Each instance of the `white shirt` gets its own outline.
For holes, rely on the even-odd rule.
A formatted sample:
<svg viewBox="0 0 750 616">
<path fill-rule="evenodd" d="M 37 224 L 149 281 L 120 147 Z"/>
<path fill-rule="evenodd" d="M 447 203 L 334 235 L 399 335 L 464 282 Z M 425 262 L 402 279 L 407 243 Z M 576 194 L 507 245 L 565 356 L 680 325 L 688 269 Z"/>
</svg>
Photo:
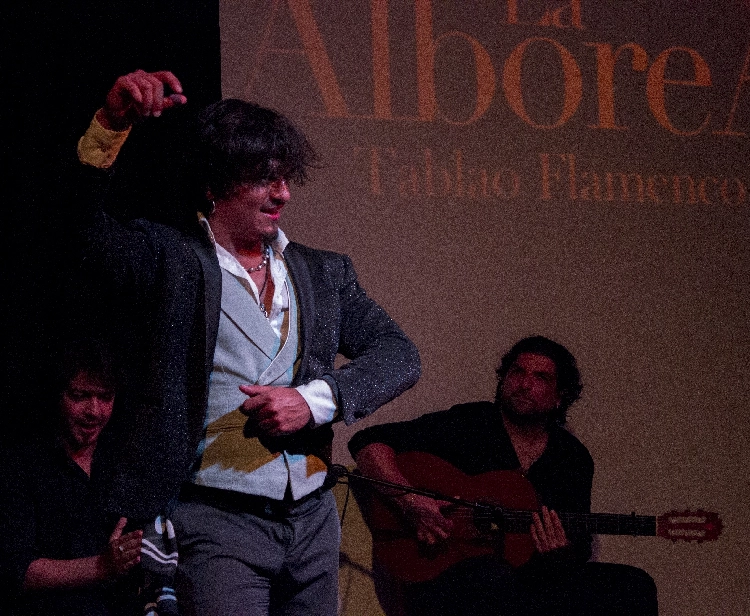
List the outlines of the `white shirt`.
<svg viewBox="0 0 750 616">
<path fill-rule="evenodd" d="M 289 291 L 287 285 L 287 270 L 283 256 L 283 251 L 290 241 L 280 229 L 276 238 L 271 244 L 271 253 L 268 265 L 274 285 L 273 299 L 267 317 L 272 328 L 278 337 L 282 337 L 284 318 L 289 309 Z M 306 384 L 295 387 L 305 400 L 310 408 L 315 425 L 319 426 L 331 422 L 335 416 L 337 409 L 336 402 L 330 385 L 324 379 L 316 379 Z M 217 243 L 205 216 L 199 213 L 199 220 L 215 247 L 220 267 L 246 283 L 252 291 L 252 296 L 258 306 L 260 305 L 258 288 L 248 273 L 231 253 Z"/>
</svg>

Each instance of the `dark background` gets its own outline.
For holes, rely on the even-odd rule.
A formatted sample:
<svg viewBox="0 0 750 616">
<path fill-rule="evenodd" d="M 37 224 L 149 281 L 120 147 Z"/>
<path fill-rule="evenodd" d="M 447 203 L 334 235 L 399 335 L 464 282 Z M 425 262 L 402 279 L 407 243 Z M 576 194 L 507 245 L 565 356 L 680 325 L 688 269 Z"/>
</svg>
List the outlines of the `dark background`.
<svg viewBox="0 0 750 616">
<path fill-rule="evenodd" d="M 179 172 L 190 113 L 225 93 L 279 109 L 303 127 L 325 162 L 311 182 L 295 192 L 282 228 L 295 241 L 351 254 L 363 285 L 419 346 L 424 372 L 418 385 L 364 422 L 351 427 L 336 425 L 335 460 L 347 463 L 346 440 L 364 425 L 413 417 L 459 402 L 491 397 L 499 354 L 522 336 L 541 333 L 565 343 L 579 360 L 586 386 L 569 424 L 596 459 L 593 504 L 595 511 L 652 513 L 699 508 L 720 513 L 725 527 L 718 541 L 699 545 L 630 537 L 602 537 L 599 558 L 643 567 L 656 579 L 663 616 L 748 613 L 747 463 L 750 431 L 746 402 L 750 393 L 750 258 L 747 196 L 741 204 L 602 202 L 567 199 L 564 189 L 547 202 L 538 195 L 538 153 L 575 153 L 579 169 L 740 178 L 748 185 L 749 83 L 742 86 L 733 127 L 745 136 L 721 136 L 748 52 L 749 0 L 649 0 L 583 1 L 583 31 L 502 24 L 506 2 L 431 2 L 435 38 L 451 31 L 465 32 L 487 48 L 498 78 L 510 51 L 528 37 L 552 37 L 572 52 L 583 73 L 585 96 L 578 112 L 563 128 L 543 131 L 527 126 L 510 110 L 499 83 L 489 113 L 471 126 L 372 118 L 371 3 L 318 0 L 307 3 L 226 0 L 205 2 L 121 1 L 36 8 L 2 7 L 3 140 L 4 208 L 0 228 L 4 248 L 0 401 L 4 436 L 41 430 L 46 390 L 57 350 L 67 340 L 73 320 L 87 321 L 67 300 L 77 292 L 72 244 L 64 230 L 76 143 L 117 75 L 137 69 L 174 71 L 183 82 L 189 109 L 143 124 L 128 140 L 118 168 L 128 167 L 119 215 L 136 216 L 142 203 L 162 202 L 161 217 L 180 208 L 182 183 L 169 176 Z M 669 107 L 678 126 L 692 127 L 710 112 L 712 124 L 695 138 L 670 134 L 652 118 L 644 93 L 646 73 L 632 70 L 627 53 L 618 63 L 616 111 L 627 131 L 596 130 L 595 62 L 590 42 L 643 45 L 651 62 L 667 48 L 687 46 L 700 52 L 712 69 L 711 88 L 670 88 Z M 371 194 L 367 167 L 355 149 L 375 146 L 398 155 L 396 162 L 419 162 L 426 147 L 445 163 L 457 148 L 465 152 L 467 164 L 518 168 L 528 189 L 515 200 L 400 195 L 398 168 L 393 166 L 383 195 Z M 388 8 L 394 116 L 415 116 L 415 2 L 380 2 Z M 349 108 L 345 118 L 327 114 L 290 9 L 308 4 Z M 436 58 L 440 108 L 451 117 L 462 117 L 474 102 L 467 42 L 450 38 Z M 529 66 L 529 101 L 559 102 L 559 82 Z M 368 536 L 348 525 L 346 554 L 366 572 Z M 345 611 L 358 614 L 377 605 L 352 593 L 341 595 Z M 526 0 L 518 3 L 526 15 L 565 1 Z M 91 311 L 106 314 L 106 307 L 88 304 Z"/>
<path fill-rule="evenodd" d="M 2 147 L 5 193 L 1 240 L 6 254 L 2 270 L 3 308 L 2 379 L 0 394 L 4 439 L 35 428 L 36 422 L 44 420 L 51 363 L 71 333 L 70 317 L 82 308 L 69 300 L 77 295 L 72 286 L 73 247 L 65 232 L 66 190 L 72 176 L 76 143 L 117 76 L 141 68 L 148 71 L 170 70 L 178 76 L 189 99 L 188 109 L 136 133 L 128 143 L 127 194 L 123 194 L 121 216 L 138 215 L 139 194 L 157 195 L 167 213 L 180 200 L 179 187 L 167 178 L 179 172 L 190 113 L 221 96 L 218 0 L 184 0 L 176 1 L 119 0 L 114 2 L 38 3 L 6 3 L 3 9 L 3 68 Z"/>
</svg>

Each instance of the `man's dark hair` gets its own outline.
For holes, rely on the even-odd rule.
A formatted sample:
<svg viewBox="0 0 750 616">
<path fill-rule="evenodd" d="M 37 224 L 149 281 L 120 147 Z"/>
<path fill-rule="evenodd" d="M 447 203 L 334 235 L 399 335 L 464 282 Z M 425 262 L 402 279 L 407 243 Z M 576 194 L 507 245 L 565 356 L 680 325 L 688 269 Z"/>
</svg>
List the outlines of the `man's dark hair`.
<svg viewBox="0 0 750 616">
<path fill-rule="evenodd" d="M 241 185 L 258 183 L 267 180 L 285 179 L 302 185 L 308 178 L 308 169 L 315 165 L 316 157 L 315 151 L 303 133 L 287 118 L 273 110 L 248 102 L 237 99 L 225 99 L 208 106 L 198 117 L 199 172 L 202 176 L 203 185 L 217 198 L 226 198 Z"/>
<path fill-rule="evenodd" d="M 580 396 L 583 386 L 575 358 L 564 346 L 543 336 L 531 336 L 518 341 L 502 358 L 496 372 L 498 379 L 498 385 L 496 395 L 496 402 L 500 403 L 500 393 L 504 379 L 511 367 L 520 355 L 526 353 L 531 353 L 544 356 L 552 360 L 556 368 L 557 391 L 560 397 L 559 407 L 552 414 L 551 421 L 559 425 L 564 425 L 567 418 L 567 410 Z"/>
<path fill-rule="evenodd" d="M 70 383 L 79 373 L 83 372 L 103 386 L 115 390 L 117 385 L 117 370 L 108 344 L 101 340 L 95 339 L 77 339 L 68 343 L 61 353 L 56 367 L 55 382 L 55 392 L 59 395 L 68 387 Z"/>
</svg>

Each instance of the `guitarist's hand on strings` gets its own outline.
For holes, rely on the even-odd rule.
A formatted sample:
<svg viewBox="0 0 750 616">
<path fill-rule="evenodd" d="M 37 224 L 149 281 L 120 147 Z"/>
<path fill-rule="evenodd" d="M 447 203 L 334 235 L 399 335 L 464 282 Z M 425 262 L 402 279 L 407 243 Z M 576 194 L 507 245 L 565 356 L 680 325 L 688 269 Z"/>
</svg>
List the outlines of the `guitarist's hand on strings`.
<svg viewBox="0 0 750 616">
<path fill-rule="evenodd" d="M 553 550 L 566 547 L 570 545 L 563 527 L 557 514 L 554 510 L 549 510 L 546 506 L 542 506 L 541 513 L 532 512 L 532 523 L 530 531 L 535 547 L 540 554 L 544 554 Z"/>
<path fill-rule="evenodd" d="M 440 508 L 448 503 L 424 496 L 408 493 L 395 498 L 406 518 L 415 529 L 418 542 L 432 546 L 447 540 L 454 523 L 443 515 Z"/>
</svg>

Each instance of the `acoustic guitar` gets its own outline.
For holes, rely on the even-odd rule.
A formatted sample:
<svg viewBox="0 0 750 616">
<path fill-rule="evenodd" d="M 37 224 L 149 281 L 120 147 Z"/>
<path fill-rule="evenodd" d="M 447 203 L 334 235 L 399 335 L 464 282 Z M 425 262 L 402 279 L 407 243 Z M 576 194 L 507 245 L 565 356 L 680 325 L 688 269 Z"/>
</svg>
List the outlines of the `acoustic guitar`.
<svg viewBox="0 0 750 616">
<path fill-rule="evenodd" d="M 393 576 L 404 582 L 419 582 L 433 579 L 449 567 L 467 558 L 498 553 L 512 566 L 520 566 L 531 558 L 534 548 L 530 534 L 531 512 L 541 508 L 534 490 L 528 480 L 517 471 L 494 471 L 472 476 L 465 474 L 447 462 L 430 454 L 419 452 L 397 454 L 396 464 L 412 486 L 460 499 L 462 504 L 449 504 L 442 509 L 444 515 L 452 520 L 453 528 L 448 540 L 431 549 L 418 542 L 413 530 L 405 526 L 403 519 L 393 508 L 386 497 L 375 491 L 366 508 L 365 517 L 373 538 L 373 560 Z M 567 532 L 575 534 L 603 534 L 645 536 L 658 536 L 676 541 L 711 541 L 718 537 L 723 526 L 718 514 L 699 510 L 668 513 L 658 516 L 593 513 L 589 514 L 557 512 Z"/>
</svg>

